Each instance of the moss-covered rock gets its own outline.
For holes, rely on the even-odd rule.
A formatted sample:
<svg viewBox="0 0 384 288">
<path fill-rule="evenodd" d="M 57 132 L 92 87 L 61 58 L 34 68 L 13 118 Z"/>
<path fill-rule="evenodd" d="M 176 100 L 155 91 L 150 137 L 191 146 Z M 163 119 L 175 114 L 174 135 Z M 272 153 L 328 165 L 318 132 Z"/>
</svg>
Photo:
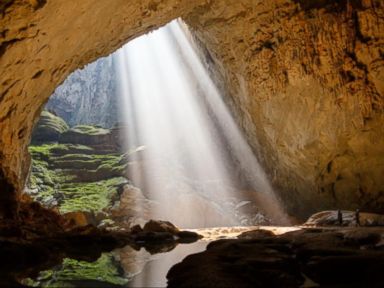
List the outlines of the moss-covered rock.
<svg viewBox="0 0 384 288">
<path fill-rule="evenodd" d="M 119 195 L 121 188 L 128 180 L 124 178 L 127 165 L 127 160 L 120 151 L 120 128 L 105 129 L 98 126 L 80 125 L 69 129 L 65 122 L 45 110 L 41 118 L 39 126 L 40 132 L 43 126 L 55 127 L 56 137 L 37 137 L 41 134 L 36 134 L 33 143 L 29 148 L 32 160 L 32 167 L 28 187 L 28 192 L 33 198 L 49 208 L 56 207 L 61 214 L 76 213 L 82 213 L 88 217 L 82 222 L 96 225 L 103 221 L 111 220 L 104 214 L 111 209 L 115 202 L 119 200 Z"/>
<path fill-rule="evenodd" d="M 105 154 L 105 150 L 101 150 L 103 154 L 98 154 L 100 150 L 83 145 L 75 144 L 62 144 L 53 143 L 33 146 L 28 147 L 32 157 L 32 165 L 31 174 L 29 182 L 29 192 L 32 197 L 48 207 L 56 206 L 61 213 L 80 211 L 89 213 L 93 215 L 97 215 L 106 210 L 110 209 L 114 203 L 119 198 L 118 193 L 120 187 L 127 183 L 127 179 L 124 178 L 126 165 L 122 162 L 123 154 Z"/>
<path fill-rule="evenodd" d="M 61 135 L 59 139 L 59 143 L 66 143 L 86 145 L 88 146 L 95 147 L 99 150 L 104 150 L 108 151 L 108 153 L 120 151 L 121 147 L 120 129 L 105 129 L 98 126 L 83 125 L 79 125 L 70 129 Z"/>
<path fill-rule="evenodd" d="M 58 117 L 47 111 L 43 111 L 39 120 L 34 130 L 32 137 L 32 143 L 38 143 L 55 142 L 59 139 L 61 134 L 67 131 L 69 128 L 66 122 L 62 118 Z"/>
<path fill-rule="evenodd" d="M 76 183 L 63 183 L 58 191 L 63 198 L 60 205 L 59 209 L 61 213 L 64 213 L 76 211 L 87 211 L 96 213 L 111 207 L 111 206 L 118 196 L 118 188 L 127 182 L 126 178 L 119 177 L 96 182 Z"/>
<path fill-rule="evenodd" d="M 125 285 L 128 281 L 124 276 L 121 269 L 115 260 L 112 254 L 103 254 L 97 261 L 93 262 L 80 261 L 73 259 L 65 258 L 62 264 L 55 269 L 51 270 L 42 271 L 36 279 L 30 279 L 24 280 L 24 284 L 34 287 L 79 287 L 77 281 L 81 281 L 82 283 L 86 283 L 87 287 L 112 287 Z"/>
<path fill-rule="evenodd" d="M 110 133 L 110 131 L 109 129 L 105 129 L 99 126 L 95 125 L 94 126 L 90 125 L 77 125 L 70 130 L 75 132 L 86 135 L 105 135 Z"/>
</svg>

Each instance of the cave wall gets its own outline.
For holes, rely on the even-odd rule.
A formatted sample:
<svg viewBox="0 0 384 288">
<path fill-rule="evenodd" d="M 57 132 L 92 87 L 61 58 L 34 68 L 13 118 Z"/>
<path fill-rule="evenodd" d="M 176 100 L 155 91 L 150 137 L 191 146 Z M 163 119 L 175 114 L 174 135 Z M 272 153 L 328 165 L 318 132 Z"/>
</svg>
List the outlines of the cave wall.
<svg viewBox="0 0 384 288">
<path fill-rule="evenodd" d="M 7 0 L 0 3 L 0 161 L 5 180 L 21 192 L 29 165 L 29 159 L 26 153 L 31 131 L 43 105 L 54 90 L 70 72 L 98 58 L 112 52 L 131 39 L 166 23 L 176 17 L 183 16 L 195 37 L 199 39 L 212 72 L 223 91 L 227 91 L 228 100 L 240 124 L 290 211 L 303 215 L 309 212 L 336 205 L 342 208 L 364 208 L 384 211 L 384 166 L 383 107 L 384 85 L 383 60 L 384 2 L 379 0 L 342 0 L 338 1 L 284 0 L 263 1 L 241 0 L 167 0 L 163 1 L 89 0 Z"/>
<path fill-rule="evenodd" d="M 383 116 L 384 98 L 384 1 L 278 1 L 249 1 L 217 2 L 196 10 L 186 18 L 207 62 L 223 91 L 229 91 L 228 102 L 271 177 L 273 183 L 290 212 L 303 217 L 316 211 L 332 208 L 369 210 L 384 212 L 384 120 Z"/>
</svg>

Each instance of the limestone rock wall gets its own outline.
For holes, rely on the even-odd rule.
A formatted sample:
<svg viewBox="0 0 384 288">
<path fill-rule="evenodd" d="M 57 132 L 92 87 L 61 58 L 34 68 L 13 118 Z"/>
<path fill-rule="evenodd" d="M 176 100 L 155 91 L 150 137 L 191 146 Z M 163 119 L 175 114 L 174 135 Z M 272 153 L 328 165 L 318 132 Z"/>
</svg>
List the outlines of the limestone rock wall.
<svg viewBox="0 0 384 288">
<path fill-rule="evenodd" d="M 383 107 L 384 85 L 383 61 L 384 2 L 380 0 L 269 0 L 145 0 L 141 1 L 113 0 L 7 0 L 0 3 L 0 163 L 3 182 L 11 183 L 18 192 L 22 189 L 29 163 L 26 151 L 31 131 L 43 105 L 56 87 L 75 69 L 113 51 L 131 39 L 181 16 L 186 20 L 195 36 L 204 45 L 204 53 L 215 77 L 228 94 L 228 99 L 251 143 L 267 169 L 276 187 L 290 210 L 302 215 L 326 207 L 336 205 L 342 208 L 367 208 L 381 211 L 384 207 L 384 130 Z"/>
<path fill-rule="evenodd" d="M 65 80 L 63 84 L 56 88 L 45 107 L 48 111 L 53 111 L 62 118 L 71 126 L 83 124 L 96 124 L 106 128 L 110 128 L 119 121 L 119 112 L 117 100 L 116 81 L 115 83 L 116 75 L 112 56 L 108 56 L 100 59 L 86 66 L 84 69 L 75 71 Z"/>
<path fill-rule="evenodd" d="M 289 211 L 294 214 L 304 216 L 321 209 L 333 207 L 384 211 L 384 43 L 384 2 L 379 0 L 347 1 L 253 1 L 241 0 L 228 2 L 215 2 L 195 11 L 186 20 L 200 45 L 201 51 L 218 82 L 232 97 L 228 99 L 251 143 L 259 155 Z"/>
</svg>

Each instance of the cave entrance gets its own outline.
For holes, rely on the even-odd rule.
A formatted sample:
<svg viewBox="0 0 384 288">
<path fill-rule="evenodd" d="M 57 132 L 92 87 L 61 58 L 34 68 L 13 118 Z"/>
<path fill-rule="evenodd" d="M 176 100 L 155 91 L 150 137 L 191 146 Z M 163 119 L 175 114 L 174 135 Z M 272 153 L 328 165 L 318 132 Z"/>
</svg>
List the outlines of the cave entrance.
<svg viewBox="0 0 384 288">
<path fill-rule="evenodd" d="M 187 228 L 282 223 L 284 215 L 263 171 L 232 117 L 201 59 L 196 52 L 193 40 L 182 20 L 175 20 L 165 26 L 151 33 L 135 39 L 108 57 L 100 59 L 82 70 L 74 72 L 55 92 L 46 106 L 34 131 L 30 148 L 33 162 L 28 192 L 32 197 L 49 207 L 55 207 L 64 215 L 79 224 L 92 224 L 100 226 L 118 226 L 129 227 L 154 219 L 168 220 L 180 227 Z"/>
</svg>

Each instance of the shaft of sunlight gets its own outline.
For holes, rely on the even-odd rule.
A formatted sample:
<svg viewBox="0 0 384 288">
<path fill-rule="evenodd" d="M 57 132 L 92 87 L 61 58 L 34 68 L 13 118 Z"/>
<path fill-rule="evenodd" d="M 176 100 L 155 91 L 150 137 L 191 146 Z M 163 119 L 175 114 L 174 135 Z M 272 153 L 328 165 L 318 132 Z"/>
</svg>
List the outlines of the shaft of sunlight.
<svg viewBox="0 0 384 288">
<path fill-rule="evenodd" d="M 132 151 L 138 147 L 144 147 L 137 162 L 132 163 L 132 172 L 129 176 L 135 184 L 141 188 L 148 199 L 156 203 L 151 210 L 151 217 L 169 220 L 179 226 L 191 228 L 224 225 L 255 224 L 256 218 L 251 221 L 239 208 L 259 201 L 260 210 L 276 218 L 283 216 L 282 211 L 264 172 L 224 103 L 218 90 L 196 53 L 180 20 L 175 20 L 154 32 L 135 39 L 119 50 L 115 55 L 118 66 L 119 88 L 122 103 L 121 107 L 127 129 L 127 145 Z"/>
</svg>

